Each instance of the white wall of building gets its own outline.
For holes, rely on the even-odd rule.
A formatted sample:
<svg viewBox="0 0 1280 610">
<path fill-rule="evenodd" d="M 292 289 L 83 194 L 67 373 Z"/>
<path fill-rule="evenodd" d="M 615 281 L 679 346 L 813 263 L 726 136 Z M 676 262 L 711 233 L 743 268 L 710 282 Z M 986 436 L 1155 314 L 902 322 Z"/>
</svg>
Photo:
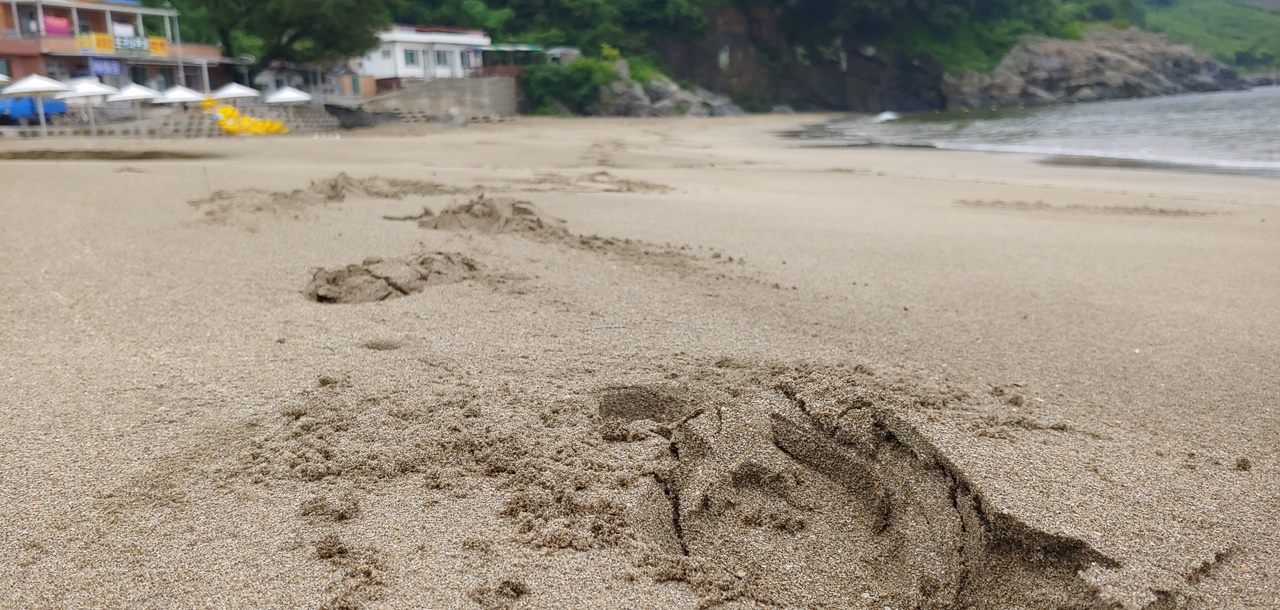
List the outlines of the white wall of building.
<svg viewBox="0 0 1280 610">
<path fill-rule="evenodd" d="M 482 55 L 479 49 L 491 43 L 490 37 L 480 34 L 441 32 L 420 32 L 405 28 L 398 28 L 380 34 L 381 45 L 357 61 L 357 73 L 379 79 L 399 78 L 410 79 L 463 78 L 467 76 L 469 69 L 481 67 Z"/>
</svg>

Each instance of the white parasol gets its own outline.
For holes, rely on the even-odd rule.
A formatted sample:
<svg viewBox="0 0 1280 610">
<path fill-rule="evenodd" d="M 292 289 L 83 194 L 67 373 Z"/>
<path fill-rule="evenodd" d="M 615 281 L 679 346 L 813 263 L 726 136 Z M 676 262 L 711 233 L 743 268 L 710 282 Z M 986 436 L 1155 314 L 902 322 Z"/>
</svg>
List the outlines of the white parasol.
<svg viewBox="0 0 1280 610">
<path fill-rule="evenodd" d="M 304 92 L 293 87 L 284 87 L 273 93 L 265 98 L 264 102 L 268 104 L 292 104 L 309 102 L 313 99 L 311 95 Z"/>
<path fill-rule="evenodd" d="M 195 103 L 203 102 L 207 96 L 192 89 L 180 85 L 172 87 L 164 92 L 159 98 L 153 99 L 151 103 L 160 104 Z"/>
<path fill-rule="evenodd" d="M 282 104 L 286 105 L 286 116 L 291 122 L 294 114 L 293 106 L 299 104 L 309 102 L 313 99 L 311 95 L 291 86 L 287 86 L 266 97 L 263 101 L 267 104 Z"/>
<path fill-rule="evenodd" d="M 58 94 L 56 98 L 62 100 L 101 97 L 113 95 L 120 91 L 116 88 L 103 84 L 95 80 L 87 79 L 75 83 L 69 91 Z M 88 103 L 88 111 L 92 136 L 96 137 L 97 133 L 94 104 Z"/>
<path fill-rule="evenodd" d="M 7 95 L 27 95 L 35 98 L 37 106 L 37 112 L 40 121 L 42 137 L 47 137 L 48 134 L 43 102 L 43 98 L 49 95 L 69 91 L 70 87 L 64 83 L 39 75 L 31 75 L 3 89 L 0 93 Z"/>
<path fill-rule="evenodd" d="M 216 100 L 230 100 L 252 98 L 260 97 L 261 93 L 257 90 L 251 88 L 237 83 L 231 83 L 218 89 L 209 96 Z"/>
<path fill-rule="evenodd" d="M 137 84 L 130 84 L 122 89 L 117 93 L 107 98 L 107 102 L 130 102 L 134 105 L 138 126 L 139 138 L 143 137 L 141 107 L 140 102 L 151 100 L 161 97 L 161 93 L 153 89 Z"/>
</svg>

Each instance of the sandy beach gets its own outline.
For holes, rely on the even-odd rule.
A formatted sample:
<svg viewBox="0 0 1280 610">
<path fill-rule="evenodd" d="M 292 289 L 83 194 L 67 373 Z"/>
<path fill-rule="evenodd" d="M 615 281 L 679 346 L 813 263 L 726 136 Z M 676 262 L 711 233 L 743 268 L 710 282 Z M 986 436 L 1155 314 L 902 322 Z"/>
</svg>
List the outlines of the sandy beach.
<svg viewBox="0 0 1280 610">
<path fill-rule="evenodd" d="M 1031 157 L 922 150 L 851 149 L 780 137 L 823 116 L 765 116 L 724 119 L 534 120 L 399 132 L 387 127 L 335 137 L 240 138 L 199 141 L 0 141 L 0 608 L 1131 608 L 1280 608 L 1280 179 L 1046 165 Z"/>
</svg>

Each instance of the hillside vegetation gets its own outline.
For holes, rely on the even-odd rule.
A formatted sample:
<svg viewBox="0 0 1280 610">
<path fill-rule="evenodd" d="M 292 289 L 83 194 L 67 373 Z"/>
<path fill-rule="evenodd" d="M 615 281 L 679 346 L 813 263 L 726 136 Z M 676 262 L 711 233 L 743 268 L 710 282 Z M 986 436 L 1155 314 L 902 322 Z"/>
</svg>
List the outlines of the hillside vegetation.
<svg viewBox="0 0 1280 610">
<path fill-rule="evenodd" d="M 750 15 L 773 14 L 785 33 L 815 57 L 830 56 L 835 40 L 856 41 L 889 49 L 934 56 L 950 71 L 991 68 L 1021 38 L 1031 34 L 1077 38 L 1087 22 L 1111 22 L 1122 26 L 1142 22 L 1143 0 L 1086 0 L 1082 2 L 1059 0 L 915 0 L 911 2 L 872 0 L 409 0 L 393 15 L 396 20 L 483 28 L 502 39 L 578 46 L 593 55 L 606 44 L 619 49 L 627 56 L 645 55 L 658 37 L 696 35 L 707 26 L 706 11 L 733 6 Z"/>
<path fill-rule="evenodd" d="M 1237 0 L 1240 2 L 1246 4 L 1271 10 L 1280 11 L 1280 0 Z"/>
<path fill-rule="evenodd" d="M 394 22 L 481 28 L 498 40 L 579 46 L 588 56 L 599 56 L 607 46 L 630 58 L 655 58 L 654 49 L 663 38 L 696 38 L 709 27 L 708 15 L 722 9 L 737 9 L 754 20 L 775 21 L 788 41 L 802 50 L 802 56 L 814 61 L 833 61 L 839 54 L 840 41 L 936 58 L 949 73 L 991 69 L 1016 43 L 1030 36 L 1078 38 L 1086 28 L 1102 25 L 1117 27 L 1137 26 L 1156 30 L 1248 70 L 1275 66 L 1280 52 L 1280 13 L 1242 3 L 1276 5 L 1278 0 L 172 0 L 183 12 L 183 34 L 189 41 L 218 42 L 229 55 L 252 54 L 259 69 L 274 61 L 299 63 L 335 61 L 362 53 L 376 42 L 375 31 Z M 143 0 L 147 5 L 163 5 L 169 0 Z"/>
<path fill-rule="evenodd" d="M 1225 0 L 1176 0 L 1169 6 L 1152 6 L 1148 8 L 1146 24 L 1149 29 L 1163 33 L 1175 41 L 1187 44 L 1224 62 L 1248 71 L 1263 70 L 1273 67 L 1280 67 L 1280 12 Z M 1269 6 L 1280 10 L 1280 0 L 1251 0 L 1248 4 Z"/>
</svg>

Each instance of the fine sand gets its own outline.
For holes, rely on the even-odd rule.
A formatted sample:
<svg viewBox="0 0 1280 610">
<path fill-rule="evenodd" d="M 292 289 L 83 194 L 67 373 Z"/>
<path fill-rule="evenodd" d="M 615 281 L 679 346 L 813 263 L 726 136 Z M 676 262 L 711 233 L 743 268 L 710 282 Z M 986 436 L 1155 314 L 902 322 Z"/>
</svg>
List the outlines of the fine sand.
<svg viewBox="0 0 1280 610">
<path fill-rule="evenodd" d="M 334 139 L 0 142 L 0 541 L 0 608 L 918 608 L 1280 608 L 1280 180 L 1044 165 L 1031 158 L 918 150 L 837 149 L 777 136 L 824 117 L 751 117 L 719 120 L 542 120 L 398 134 L 390 128 Z"/>
</svg>

